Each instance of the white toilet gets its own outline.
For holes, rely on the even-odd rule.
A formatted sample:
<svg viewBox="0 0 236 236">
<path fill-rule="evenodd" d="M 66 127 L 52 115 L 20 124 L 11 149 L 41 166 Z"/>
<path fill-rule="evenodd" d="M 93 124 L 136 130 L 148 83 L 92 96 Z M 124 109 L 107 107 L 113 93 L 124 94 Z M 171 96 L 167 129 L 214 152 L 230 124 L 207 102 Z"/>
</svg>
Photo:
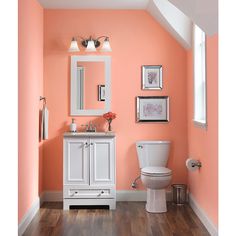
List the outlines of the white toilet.
<svg viewBox="0 0 236 236">
<path fill-rule="evenodd" d="M 141 171 L 141 179 L 144 185 L 147 189 L 147 196 L 146 211 L 153 213 L 159 213 L 167 211 L 166 200 L 166 195 L 165 188 L 170 184 L 172 176 L 172 171 L 166 167 L 168 159 L 170 146 L 170 141 L 139 141 L 135 143 L 138 156 L 139 164 Z"/>
</svg>

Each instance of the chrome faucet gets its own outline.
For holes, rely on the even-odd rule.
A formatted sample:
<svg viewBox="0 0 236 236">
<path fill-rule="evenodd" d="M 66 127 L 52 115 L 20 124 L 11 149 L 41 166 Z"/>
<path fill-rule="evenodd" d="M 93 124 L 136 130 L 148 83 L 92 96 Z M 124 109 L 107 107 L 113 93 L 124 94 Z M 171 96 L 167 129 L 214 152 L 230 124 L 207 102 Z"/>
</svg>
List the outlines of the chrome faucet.
<svg viewBox="0 0 236 236">
<path fill-rule="evenodd" d="M 88 124 L 84 125 L 81 126 L 86 126 L 86 132 L 96 132 L 96 125 L 94 124 L 90 121 Z"/>
</svg>

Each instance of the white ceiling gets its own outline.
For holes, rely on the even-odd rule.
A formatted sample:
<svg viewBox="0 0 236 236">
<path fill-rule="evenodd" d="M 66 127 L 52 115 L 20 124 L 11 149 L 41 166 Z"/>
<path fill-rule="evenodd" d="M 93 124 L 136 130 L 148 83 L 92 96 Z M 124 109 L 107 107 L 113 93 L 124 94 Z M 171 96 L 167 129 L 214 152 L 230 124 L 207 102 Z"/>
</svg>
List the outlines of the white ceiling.
<svg viewBox="0 0 236 236">
<path fill-rule="evenodd" d="M 173 4 L 185 14 L 196 24 L 208 35 L 212 35 L 218 32 L 218 0 L 168 0 Z"/>
<path fill-rule="evenodd" d="M 145 9 L 149 1 L 150 0 L 38 0 L 44 8 L 53 9 L 55 8 L 60 9 Z"/>
<path fill-rule="evenodd" d="M 218 0 L 38 0 L 43 7 L 47 9 L 144 9 L 152 15 L 181 45 L 185 48 L 191 48 L 191 37 L 192 29 L 191 31 L 192 21 L 205 31 L 206 35 L 212 35 L 218 32 Z"/>
<path fill-rule="evenodd" d="M 192 40 L 192 21 L 181 11 L 168 1 L 166 0 L 150 0 L 148 6 L 147 5 L 147 10 L 156 20 L 158 22 L 184 47 L 187 48 L 185 49 L 191 48 Z"/>
</svg>

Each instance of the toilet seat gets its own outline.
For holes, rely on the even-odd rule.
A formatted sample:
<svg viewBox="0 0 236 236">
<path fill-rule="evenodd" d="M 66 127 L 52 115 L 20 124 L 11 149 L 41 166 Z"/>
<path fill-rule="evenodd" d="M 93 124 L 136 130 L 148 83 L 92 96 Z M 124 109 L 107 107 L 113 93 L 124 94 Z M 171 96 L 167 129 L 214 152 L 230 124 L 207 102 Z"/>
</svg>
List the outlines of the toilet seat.
<svg viewBox="0 0 236 236">
<path fill-rule="evenodd" d="M 141 169 L 141 174 L 147 176 L 152 176 L 156 177 L 160 176 L 161 177 L 166 176 L 170 176 L 172 174 L 172 170 L 169 169 L 165 167 L 160 167 L 148 166 L 150 167 L 145 167 Z"/>
</svg>

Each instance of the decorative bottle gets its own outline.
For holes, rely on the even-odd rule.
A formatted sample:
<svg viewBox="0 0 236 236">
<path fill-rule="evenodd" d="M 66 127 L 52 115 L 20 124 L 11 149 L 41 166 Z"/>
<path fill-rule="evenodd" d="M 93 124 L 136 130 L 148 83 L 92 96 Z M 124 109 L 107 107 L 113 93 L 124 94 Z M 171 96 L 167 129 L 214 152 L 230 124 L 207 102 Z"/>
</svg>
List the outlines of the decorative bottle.
<svg viewBox="0 0 236 236">
<path fill-rule="evenodd" d="M 75 120 L 76 119 L 72 118 L 72 123 L 70 125 L 70 132 L 77 132 L 76 127 L 77 129 L 77 126 L 75 122 Z"/>
</svg>

